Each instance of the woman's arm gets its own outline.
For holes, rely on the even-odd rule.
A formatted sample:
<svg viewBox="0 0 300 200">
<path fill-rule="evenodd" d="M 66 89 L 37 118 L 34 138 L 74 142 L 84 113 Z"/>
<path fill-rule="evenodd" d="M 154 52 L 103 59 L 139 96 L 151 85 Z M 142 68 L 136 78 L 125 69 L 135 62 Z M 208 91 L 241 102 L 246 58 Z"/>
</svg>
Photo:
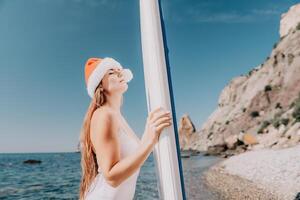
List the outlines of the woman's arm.
<svg viewBox="0 0 300 200">
<path fill-rule="evenodd" d="M 120 160 L 120 145 L 117 137 L 119 125 L 117 119 L 114 115 L 113 111 L 106 109 L 102 108 L 98 109 L 94 112 L 91 124 L 91 139 L 93 143 L 97 155 L 97 159 L 104 176 L 107 181 L 111 186 L 116 187 L 133 174 L 137 170 L 141 167 L 146 160 L 149 155 L 152 151 L 154 145 L 150 142 L 145 142 L 140 144 L 136 152 Z"/>
</svg>

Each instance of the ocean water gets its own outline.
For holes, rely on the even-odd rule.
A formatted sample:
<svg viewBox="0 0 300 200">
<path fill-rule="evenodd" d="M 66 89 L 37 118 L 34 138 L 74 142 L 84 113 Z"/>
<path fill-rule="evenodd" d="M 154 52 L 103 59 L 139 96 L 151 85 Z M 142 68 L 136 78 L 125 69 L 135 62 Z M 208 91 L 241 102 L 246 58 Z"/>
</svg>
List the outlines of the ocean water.
<svg viewBox="0 0 300 200">
<path fill-rule="evenodd" d="M 29 200 L 52 199 L 78 199 L 78 192 L 80 180 L 80 153 L 28 153 L 24 154 L 0 154 L 0 200 L 24 199 Z M 218 161 L 218 158 L 212 157 L 206 157 L 199 155 L 188 158 L 182 158 L 183 169 L 185 188 L 187 199 L 204 200 L 214 200 L 218 199 L 217 194 L 207 188 L 201 179 L 202 172 Z M 152 200 L 159 199 L 157 185 L 157 180 L 155 170 L 155 166 L 152 153 L 142 167 L 138 178 L 134 200 Z M 42 164 L 23 164 L 23 161 L 30 159 L 42 160 Z"/>
</svg>

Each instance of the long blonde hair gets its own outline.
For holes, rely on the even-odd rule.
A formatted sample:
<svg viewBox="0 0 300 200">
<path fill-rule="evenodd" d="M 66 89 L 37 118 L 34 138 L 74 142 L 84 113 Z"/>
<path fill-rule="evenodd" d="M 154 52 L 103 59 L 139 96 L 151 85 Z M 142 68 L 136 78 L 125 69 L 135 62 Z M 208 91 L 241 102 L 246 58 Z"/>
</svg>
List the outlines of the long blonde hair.
<svg viewBox="0 0 300 200">
<path fill-rule="evenodd" d="M 106 101 L 106 97 L 104 93 L 105 93 L 102 87 L 102 83 L 100 81 L 100 83 L 96 89 L 94 95 L 93 99 L 92 99 L 85 116 L 84 119 L 80 134 L 80 141 L 81 165 L 81 179 L 79 191 L 79 198 L 80 200 L 84 200 L 85 195 L 94 178 L 96 177 L 98 168 L 97 160 L 95 152 L 93 150 L 92 144 L 90 136 L 90 129 L 91 119 L 93 114 L 96 109 L 103 105 Z"/>
</svg>

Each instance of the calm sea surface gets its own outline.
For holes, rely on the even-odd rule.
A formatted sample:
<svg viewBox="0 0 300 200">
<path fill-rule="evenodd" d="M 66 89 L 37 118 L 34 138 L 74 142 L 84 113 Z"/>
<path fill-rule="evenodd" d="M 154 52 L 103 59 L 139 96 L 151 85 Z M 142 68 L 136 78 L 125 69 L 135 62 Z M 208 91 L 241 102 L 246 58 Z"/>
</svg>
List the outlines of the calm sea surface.
<svg viewBox="0 0 300 200">
<path fill-rule="evenodd" d="M 78 199 L 78 191 L 80 180 L 80 153 L 28 153 L 24 154 L 0 154 L 0 199 L 24 199 L 29 200 L 52 199 Z M 201 179 L 202 172 L 218 161 L 218 158 L 212 157 L 206 157 L 198 155 L 187 158 L 182 158 L 185 188 L 187 199 L 208 200 L 217 200 L 219 196 L 206 188 Z M 134 200 L 153 200 L 158 199 L 157 181 L 155 171 L 155 165 L 152 153 L 141 169 L 137 184 Z M 22 164 L 26 159 L 34 159 L 41 160 L 42 164 Z"/>
</svg>

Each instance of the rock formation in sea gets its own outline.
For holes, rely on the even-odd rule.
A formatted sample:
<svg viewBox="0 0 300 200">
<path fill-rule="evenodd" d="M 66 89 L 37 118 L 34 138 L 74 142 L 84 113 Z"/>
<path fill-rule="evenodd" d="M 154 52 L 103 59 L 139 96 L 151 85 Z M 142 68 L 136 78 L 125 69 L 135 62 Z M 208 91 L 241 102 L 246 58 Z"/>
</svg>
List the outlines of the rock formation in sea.
<svg viewBox="0 0 300 200">
<path fill-rule="evenodd" d="M 179 131 L 180 145 L 182 150 L 188 149 L 209 152 L 214 152 L 218 154 L 226 151 L 231 155 L 253 149 L 274 148 L 281 148 L 290 147 L 300 143 L 300 3 L 291 7 L 288 12 L 281 15 L 280 26 L 280 38 L 278 42 L 274 44 L 273 49 L 270 54 L 263 63 L 255 67 L 246 74 L 233 78 L 229 83 L 222 91 L 219 97 L 218 106 L 201 127 L 200 130 L 196 130 L 188 115 L 184 115 L 180 120 Z"/>
<path fill-rule="evenodd" d="M 22 162 L 25 164 L 40 164 L 43 162 L 41 160 L 29 159 Z"/>
</svg>

